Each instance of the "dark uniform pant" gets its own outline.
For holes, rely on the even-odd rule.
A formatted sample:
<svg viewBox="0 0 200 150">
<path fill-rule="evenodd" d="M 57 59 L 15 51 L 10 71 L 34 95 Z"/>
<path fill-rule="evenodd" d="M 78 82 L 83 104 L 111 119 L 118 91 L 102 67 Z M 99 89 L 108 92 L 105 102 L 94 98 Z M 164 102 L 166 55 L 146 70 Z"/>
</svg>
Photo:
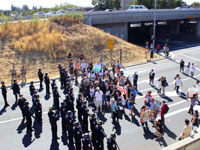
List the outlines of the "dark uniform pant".
<svg viewBox="0 0 200 150">
<path fill-rule="evenodd" d="M 7 98 L 6 92 L 5 94 L 2 94 L 4 99 L 5 105 L 8 105 Z"/>
<path fill-rule="evenodd" d="M 46 93 L 49 94 L 50 94 L 50 88 L 49 84 L 46 84 Z"/>
<path fill-rule="evenodd" d="M 52 133 L 52 138 L 57 138 L 57 126 L 53 126 L 51 127 Z"/>
<path fill-rule="evenodd" d="M 36 111 L 35 115 L 37 119 L 38 122 L 42 122 L 42 112 L 40 111 L 41 112 Z"/>
<path fill-rule="evenodd" d="M 72 129 L 68 129 L 68 134 L 69 144 L 72 145 L 73 143 L 73 129 L 71 128 Z"/>
<path fill-rule="evenodd" d="M 81 150 L 81 139 L 78 139 L 76 140 L 75 141 L 76 150 Z"/>
</svg>

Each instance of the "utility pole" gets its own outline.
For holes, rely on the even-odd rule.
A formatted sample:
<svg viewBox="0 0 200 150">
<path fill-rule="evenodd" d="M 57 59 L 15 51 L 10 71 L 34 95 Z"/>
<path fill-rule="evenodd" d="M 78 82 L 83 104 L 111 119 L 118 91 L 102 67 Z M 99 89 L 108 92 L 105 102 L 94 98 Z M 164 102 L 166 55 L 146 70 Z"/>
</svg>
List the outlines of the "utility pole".
<svg viewBox="0 0 200 150">
<path fill-rule="evenodd" d="M 155 38 L 156 30 L 156 16 L 157 4 L 157 0 L 153 0 L 155 1 L 154 8 L 154 19 L 153 32 L 153 51 L 155 48 L 155 40 L 156 36 Z"/>
</svg>

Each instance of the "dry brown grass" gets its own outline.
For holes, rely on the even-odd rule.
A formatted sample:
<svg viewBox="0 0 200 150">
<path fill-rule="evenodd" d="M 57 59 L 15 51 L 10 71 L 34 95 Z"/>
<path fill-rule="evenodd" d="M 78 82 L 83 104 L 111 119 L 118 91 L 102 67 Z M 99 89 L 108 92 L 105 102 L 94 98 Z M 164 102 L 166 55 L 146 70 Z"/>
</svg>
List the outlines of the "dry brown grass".
<svg viewBox="0 0 200 150">
<path fill-rule="evenodd" d="M 8 23 L 0 26 L 0 37 L 1 41 L 0 50 L 0 66 L 1 72 L 0 80 L 5 80 L 10 74 L 10 70 L 15 63 L 19 73 L 20 68 L 23 64 L 27 66 L 28 70 L 28 79 L 37 78 L 37 69 L 42 68 L 45 72 L 49 72 L 51 77 L 55 77 L 58 73 L 57 69 L 57 65 L 60 63 L 68 67 L 66 56 L 70 51 L 74 57 L 78 58 L 82 54 L 85 56 L 87 61 L 97 62 L 101 57 L 103 58 L 105 63 L 108 64 L 110 59 L 110 54 L 107 48 L 107 40 L 112 38 L 114 42 L 113 57 L 115 61 L 119 60 L 119 50 L 122 49 L 123 51 L 123 64 L 140 62 L 145 61 L 144 49 L 140 47 L 136 46 L 124 41 L 117 37 L 113 36 L 98 29 L 78 22 L 74 22 L 69 24 L 65 23 L 58 25 L 57 23 L 50 21 L 32 21 L 28 22 Z"/>
</svg>

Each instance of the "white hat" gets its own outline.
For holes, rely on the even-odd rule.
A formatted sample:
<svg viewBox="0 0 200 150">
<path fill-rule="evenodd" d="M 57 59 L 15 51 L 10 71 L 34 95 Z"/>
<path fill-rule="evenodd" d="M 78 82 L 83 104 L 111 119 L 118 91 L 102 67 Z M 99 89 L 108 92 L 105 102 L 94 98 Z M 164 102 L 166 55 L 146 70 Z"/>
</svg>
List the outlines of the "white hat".
<svg viewBox="0 0 200 150">
<path fill-rule="evenodd" d="M 100 90 L 99 86 L 98 88 L 97 86 L 97 90 Z"/>
</svg>

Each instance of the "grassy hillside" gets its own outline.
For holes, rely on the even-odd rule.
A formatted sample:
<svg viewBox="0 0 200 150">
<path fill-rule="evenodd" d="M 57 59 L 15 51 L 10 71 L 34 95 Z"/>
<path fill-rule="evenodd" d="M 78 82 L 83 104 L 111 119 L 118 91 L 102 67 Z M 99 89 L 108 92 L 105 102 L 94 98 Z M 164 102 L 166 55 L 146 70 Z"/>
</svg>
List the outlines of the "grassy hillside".
<svg viewBox="0 0 200 150">
<path fill-rule="evenodd" d="M 58 18 L 53 18 L 49 21 L 44 21 L 32 20 L 28 22 L 9 23 L 7 22 L 0 26 L 0 65 L 1 73 L 0 80 L 5 80 L 9 81 L 10 70 L 15 63 L 18 73 L 22 65 L 26 65 L 28 70 L 28 78 L 32 79 L 33 78 L 38 76 L 36 72 L 38 68 L 42 68 L 45 72 L 49 72 L 51 77 L 57 76 L 57 65 L 60 63 L 68 67 L 66 55 L 67 56 L 70 51 L 74 57 L 74 58 L 78 58 L 82 53 L 86 58 L 86 62 L 96 62 L 102 57 L 104 61 L 108 66 L 110 58 L 109 52 L 107 48 L 107 40 L 112 38 L 114 42 L 113 57 L 115 61 L 119 60 L 119 50 L 122 49 L 123 53 L 123 64 L 133 63 L 145 60 L 144 49 L 126 42 L 117 37 L 111 35 L 93 27 L 86 25 L 82 24 L 80 18 L 76 17 L 65 17 Z"/>
</svg>

